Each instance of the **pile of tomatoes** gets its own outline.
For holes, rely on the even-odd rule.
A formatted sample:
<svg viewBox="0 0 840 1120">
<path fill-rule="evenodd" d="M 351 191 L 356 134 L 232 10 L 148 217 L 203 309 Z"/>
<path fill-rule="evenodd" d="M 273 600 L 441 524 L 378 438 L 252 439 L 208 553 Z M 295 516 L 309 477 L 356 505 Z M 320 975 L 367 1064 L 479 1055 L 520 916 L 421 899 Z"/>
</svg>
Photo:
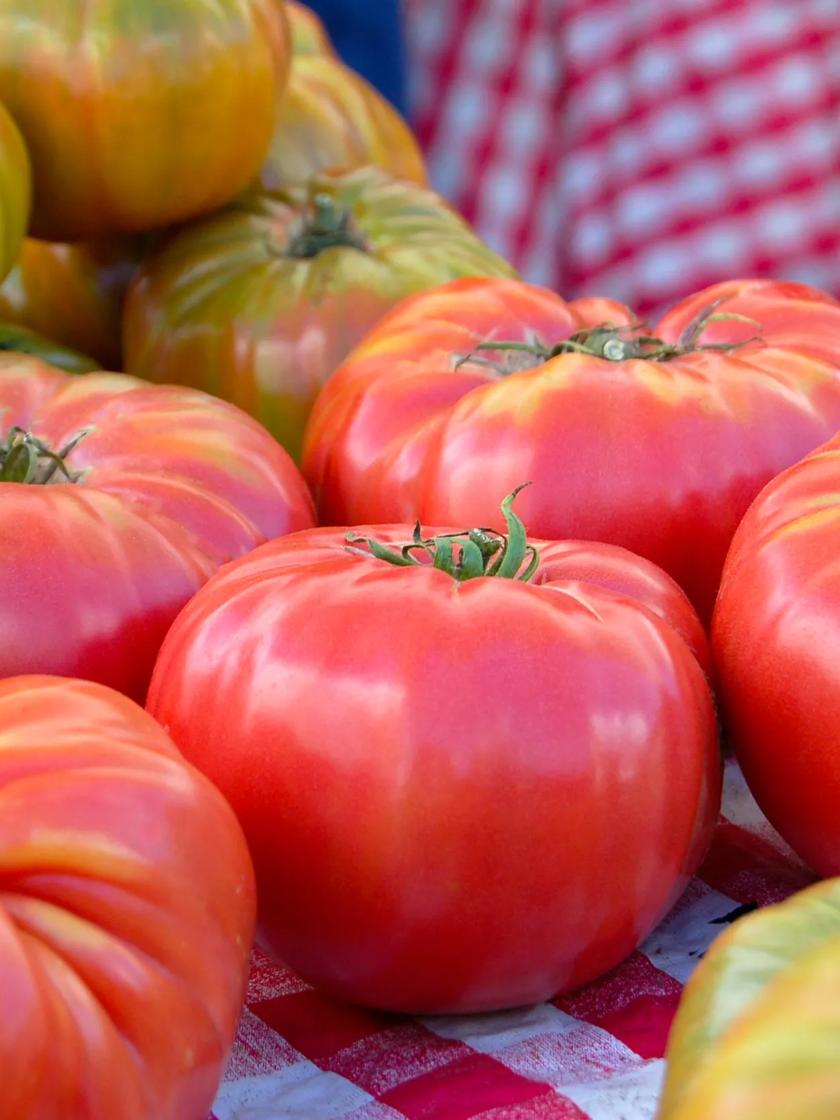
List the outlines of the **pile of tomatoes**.
<svg viewBox="0 0 840 1120">
<path fill-rule="evenodd" d="M 3 1115 L 10 1120 L 204 1120 L 237 1028 L 253 938 L 331 996 L 397 1012 L 462 1013 L 522 1006 L 581 986 L 624 960 L 668 912 L 703 859 L 719 814 L 722 750 L 732 750 L 767 817 L 824 882 L 784 904 L 741 920 L 713 949 L 690 983 L 673 1032 L 662 1120 L 802 1120 L 839 1114 L 840 836 L 840 356 L 840 301 L 801 284 L 735 279 L 685 299 L 652 327 L 606 297 L 571 301 L 520 280 L 426 184 L 422 159 L 408 127 L 369 85 L 341 63 L 313 14 L 285 0 L 168 0 L 164 3 L 0 0 L 0 470 L 0 967 Z"/>
</svg>

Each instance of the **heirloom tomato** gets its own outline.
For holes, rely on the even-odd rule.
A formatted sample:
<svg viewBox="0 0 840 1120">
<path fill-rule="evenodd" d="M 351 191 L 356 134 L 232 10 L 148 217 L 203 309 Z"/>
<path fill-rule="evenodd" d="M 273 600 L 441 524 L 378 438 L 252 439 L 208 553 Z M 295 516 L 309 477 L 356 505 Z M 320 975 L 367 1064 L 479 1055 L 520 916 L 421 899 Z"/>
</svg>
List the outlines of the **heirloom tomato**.
<svg viewBox="0 0 840 1120">
<path fill-rule="evenodd" d="M 658 1120 L 837 1120 L 840 1108 L 840 879 L 814 885 L 788 900 L 741 919 L 716 940 L 685 989 L 668 1044 L 668 1070 Z"/>
<path fill-rule="evenodd" d="M 132 701 L 96 683 L 30 676 L 0 680 L 0 841 L 3 888 L 0 898 L 0 987 L 3 1005 L 0 1045 L 3 1120 L 206 1120 L 234 1036 L 244 995 L 255 910 L 253 871 L 243 835 L 231 810 L 211 784 L 184 761 L 160 727 Z"/>
<path fill-rule="evenodd" d="M 176 613 L 218 565 L 271 538 L 312 524 L 310 499 L 297 469 L 268 433 L 238 409 L 192 389 L 150 386 L 126 375 L 97 373 L 71 377 L 31 357 L 0 354 L 0 661 L 0 678 L 35 671 L 98 680 L 142 699 L 159 644 Z"/>
<path fill-rule="evenodd" d="M 28 224 L 31 202 L 31 175 L 29 159 L 22 137 L 16 125 L 4 107 L 0 103 L 0 280 L 7 275 L 18 259 Z"/>
<path fill-rule="evenodd" d="M 255 194 L 222 213 L 184 229 L 144 261 L 130 288 L 126 305 L 124 341 L 127 370 L 159 382 L 186 382 L 233 401 L 265 424 L 294 456 L 299 452 L 304 423 L 320 387 L 368 328 L 405 295 L 463 275 L 511 276 L 514 270 L 482 244 L 461 218 L 430 190 L 394 179 L 378 168 L 362 168 L 348 173 L 315 175 L 308 185 L 273 194 Z"/>
<path fill-rule="evenodd" d="M 289 28 L 282 5 L 272 0 L 15 0 L 0 0 L 0 95 L 22 131 L 32 158 L 34 185 L 33 235 L 52 240 L 70 240 L 162 227 L 210 211 L 229 201 L 253 179 L 265 156 L 275 124 L 277 99 L 286 80 L 291 51 Z"/>
<path fill-rule="evenodd" d="M 333 170 L 348 170 L 369 165 L 382 167 L 395 177 L 425 184 L 426 176 L 424 163 L 418 144 L 406 122 L 384 97 L 361 76 L 333 56 L 315 52 L 293 55 L 288 84 L 282 95 L 277 123 L 268 156 L 252 189 L 274 191 L 305 183 L 316 173 Z"/>
<path fill-rule="evenodd" d="M 578 986 L 613 967 L 634 949 L 673 903 L 702 858 L 719 807 L 720 767 L 710 693 L 696 655 L 703 656 L 703 630 L 682 593 L 664 574 L 621 549 L 597 544 L 528 542 L 506 500 L 507 533 L 434 531 L 431 539 L 408 525 L 304 532 L 270 543 L 225 568 L 184 608 L 165 641 L 154 672 L 147 705 L 185 753 L 227 795 L 244 826 L 257 872 L 261 941 L 308 980 L 341 999 L 402 1012 L 475 1012 L 532 1003 Z"/>
<path fill-rule="evenodd" d="M 19 355 L 31 355 L 67 372 L 75 373 L 92 372 L 99 369 L 99 364 L 86 355 L 56 343 L 23 326 L 0 322 L 0 351 L 12 352 Z"/>
<path fill-rule="evenodd" d="M 20 325 L 49 338 L 57 344 L 94 356 L 98 368 L 121 369 L 121 326 L 122 304 L 128 284 L 150 239 L 138 237 L 66 244 L 26 239 L 18 262 L 0 289 L 0 322 Z"/>
<path fill-rule="evenodd" d="M 727 558 L 713 621 L 715 657 L 728 733 L 751 790 L 768 818 L 796 851 L 822 875 L 840 874 L 840 437 L 836 437 L 770 482 L 755 500 L 736 533 Z"/>
<path fill-rule="evenodd" d="M 678 580 L 708 622 L 729 540 L 751 500 L 772 476 L 826 439 L 840 424 L 840 302 L 800 285 L 742 280 L 709 289 L 671 311 L 653 331 L 635 324 L 631 311 L 609 301 L 590 299 L 567 303 L 548 290 L 509 280 L 473 279 L 420 294 L 392 311 L 345 360 L 323 391 L 307 427 L 302 463 L 326 524 L 420 519 L 499 526 L 496 496 L 527 478 L 534 482 L 522 496 L 522 514 L 534 532 L 552 538 L 575 536 L 617 543 L 653 560 Z"/>
</svg>

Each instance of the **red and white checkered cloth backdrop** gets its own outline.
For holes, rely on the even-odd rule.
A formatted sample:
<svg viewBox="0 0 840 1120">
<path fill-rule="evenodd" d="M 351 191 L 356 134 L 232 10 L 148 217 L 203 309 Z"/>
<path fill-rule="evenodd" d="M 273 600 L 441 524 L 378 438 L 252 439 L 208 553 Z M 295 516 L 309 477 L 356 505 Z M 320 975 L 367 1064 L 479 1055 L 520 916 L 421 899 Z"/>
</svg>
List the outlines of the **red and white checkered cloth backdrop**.
<svg viewBox="0 0 840 1120">
<path fill-rule="evenodd" d="M 685 294 L 731 275 L 772 275 L 809 282 L 840 295 L 840 0 L 406 0 L 415 126 L 428 155 L 432 181 L 528 279 L 551 286 L 565 295 L 606 294 L 627 302 L 649 315 Z"/>
<path fill-rule="evenodd" d="M 333 1004 L 288 971 L 256 954 L 247 1004 L 233 1056 L 215 1106 L 214 1120 L 652 1120 L 664 1070 L 663 1056 L 667 1033 L 683 985 L 703 951 L 742 907 L 778 901 L 814 880 L 762 818 L 746 789 L 736 766 L 730 762 L 726 770 L 723 818 L 701 872 L 664 923 L 629 960 L 606 977 L 575 994 L 542 1005 L 501 1014 L 450 1018 L 406 1019 Z"/>
</svg>

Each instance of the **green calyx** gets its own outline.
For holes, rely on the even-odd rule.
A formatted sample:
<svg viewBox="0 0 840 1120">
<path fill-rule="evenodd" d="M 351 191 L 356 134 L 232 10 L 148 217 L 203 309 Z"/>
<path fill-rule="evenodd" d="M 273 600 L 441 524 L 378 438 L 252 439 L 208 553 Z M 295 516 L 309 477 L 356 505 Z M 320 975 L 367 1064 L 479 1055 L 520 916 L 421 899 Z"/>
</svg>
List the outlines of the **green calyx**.
<svg viewBox="0 0 840 1120">
<path fill-rule="evenodd" d="M 309 213 L 305 215 L 297 231 L 290 240 L 285 250 L 285 256 L 297 259 L 312 259 L 328 248 L 347 247 L 365 251 L 367 246 L 360 232 L 355 228 L 350 210 L 339 206 L 328 194 L 318 193 L 313 196 Z"/>
<path fill-rule="evenodd" d="M 506 526 L 505 533 L 489 529 L 475 529 L 423 539 L 419 520 L 415 527 L 412 541 L 406 545 L 390 547 L 372 538 L 361 537 L 349 532 L 346 537 L 348 551 L 365 556 L 371 555 L 377 559 L 401 567 L 432 567 L 442 571 L 459 582 L 481 577 L 492 577 L 530 582 L 539 566 L 539 556 L 536 548 L 528 543 L 524 524 L 512 509 L 513 501 L 527 483 L 517 488 L 500 503 Z M 364 544 L 368 549 L 355 547 Z"/>
<path fill-rule="evenodd" d="M 4 442 L 0 443 L 0 482 L 39 485 L 79 482 L 81 475 L 70 470 L 65 460 L 88 433 L 90 429 L 83 429 L 56 452 L 22 428 L 14 427 L 9 430 Z"/>
<path fill-rule="evenodd" d="M 659 362 L 666 362 L 692 353 L 706 351 L 731 352 L 758 338 L 757 334 L 746 340 L 730 343 L 703 343 L 701 339 L 704 332 L 713 322 L 734 321 L 746 323 L 760 330 L 760 323 L 740 314 L 718 312 L 717 308 L 728 296 L 708 306 L 688 325 L 676 346 L 648 333 L 644 323 L 621 325 L 606 323 L 590 328 L 584 328 L 551 347 L 538 340 L 530 342 L 506 341 L 487 341 L 477 344 L 471 352 L 458 360 L 455 368 L 470 362 L 493 366 L 493 362 L 475 356 L 479 351 L 520 352 L 533 358 L 531 365 L 539 364 L 564 354 L 577 353 L 615 362 L 637 359 Z M 498 369 L 503 374 L 509 371 Z"/>
</svg>

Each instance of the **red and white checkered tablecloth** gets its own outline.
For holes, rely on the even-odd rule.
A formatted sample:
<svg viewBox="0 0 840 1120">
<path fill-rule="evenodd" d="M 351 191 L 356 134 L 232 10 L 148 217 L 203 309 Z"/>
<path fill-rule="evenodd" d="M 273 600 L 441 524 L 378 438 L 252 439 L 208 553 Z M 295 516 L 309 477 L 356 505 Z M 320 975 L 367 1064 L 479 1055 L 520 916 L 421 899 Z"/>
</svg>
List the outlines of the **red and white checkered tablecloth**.
<svg viewBox="0 0 840 1120">
<path fill-rule="evenodd" d="M 631 958 L 603 979 L 574 994 L 538 1006 L 500 1014 L 452 1018 L 408 1019 L 332 1004 L 285 969 L 255 954 L 246 1008 L 227 1073 L 214 1108 L 215 1120 L 652 1120 L 664 1071 L 663 1055 L 668 1029 L 683 986 L 699 957 L 740 906 L 778 901 L 814 880 L 765 821 L 748 793 L 735 763 L 727 763 L 723 815 L 710 852 L 700 872 L 668 918 Z"/>
<path fill-rule="evenodd" d="M 777 276 L 812 283 L 840 296 L 840 0 L 406 0 L 414 124 L 428 157 L 432 182 L 525 277 L 571 297 L 589 293 L 613 296 L 649 316 L 686 294 L 733 275 Z"/>
</svg>

